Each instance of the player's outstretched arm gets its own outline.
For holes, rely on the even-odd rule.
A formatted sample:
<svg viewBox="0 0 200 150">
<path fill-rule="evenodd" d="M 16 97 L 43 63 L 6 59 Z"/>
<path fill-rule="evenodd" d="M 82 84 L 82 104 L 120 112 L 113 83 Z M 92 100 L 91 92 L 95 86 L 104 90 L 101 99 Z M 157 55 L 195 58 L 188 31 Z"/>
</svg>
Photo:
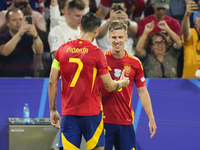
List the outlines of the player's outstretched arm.
<svg viewBox="0 0 200 150">
<path fill-rule="evenodd" d="M 155 135 L 157 128 L 154 117 L 151 103 L 150 97 L 148 92 L 146 86 L 142 86 L 144 87 L 139 87 L 138 89 L 139 97 L 142 103 L 143 107 L 144 108 L 147 115 L 149 119 L 149 125 L 150 133 L 151 133 L 150 137 L 153 138 L 154 134 Z"/>
<path fill-rule="evenodd" d="M 129 83 L 129 78 L 125 77 L 124 76 L 124 72 L 126 71 L 123 71 L 121 76 L 120 81 L 114 81 L 111 77 L 109 73 L 104 75 L 100 75 L 100 77 L 106 90 L 110 92 L 115 91 L 119 90 L 118 89 L 127 87 L 127 86 Z"/>
<path fill-rule="evenodd" d="M 50 115 L 50 120 L 52 125 L 57 128 L 60 128 L 60 116 L 58 112 L 57 113 L 56 102 L 57 90 L 57 86 L 60 75 L 60 70 L 53 68 L 51 68 L 51 70 L 49 78 L 49 84 L 48 93 L 49 99 Z"/>
</svg>

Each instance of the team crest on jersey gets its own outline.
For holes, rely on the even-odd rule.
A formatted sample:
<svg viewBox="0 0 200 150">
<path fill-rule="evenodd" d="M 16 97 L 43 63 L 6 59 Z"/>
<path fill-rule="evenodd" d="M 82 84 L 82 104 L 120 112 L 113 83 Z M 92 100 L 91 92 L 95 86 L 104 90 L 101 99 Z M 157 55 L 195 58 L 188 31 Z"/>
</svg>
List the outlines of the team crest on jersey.
<svg viewBox="0 0 200 150">
<path fill-rule="evenodd" d="M 129 64 L 124 64 L 125 74 L 126 76 L 130 76 L 129 75 L 131 71 L 131 65 Z"/>
<path fill-rule="evenodd" d="M 114 69 L 114 74 L 116 78 L 117 76 L 117 78 L 121 76 L 121 74 L 122 70 L 120 69 Z"/>
</svg>

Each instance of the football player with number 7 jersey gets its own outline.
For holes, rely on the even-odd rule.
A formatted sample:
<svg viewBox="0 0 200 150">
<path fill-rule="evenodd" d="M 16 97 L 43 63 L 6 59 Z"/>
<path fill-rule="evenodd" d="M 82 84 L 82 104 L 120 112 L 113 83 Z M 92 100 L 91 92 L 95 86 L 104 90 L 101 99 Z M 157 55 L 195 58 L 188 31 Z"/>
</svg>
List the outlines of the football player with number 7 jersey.
<svg viewBox="0 0 200 150">
<path fill-rule="evenodd" d="M 101 20 L 93 13 L 88 13 L 82 17 L 81 24 L 81 35 L 79 39 L 68 42 L 60 47 L 56 52 L 51 71 L 49 79 L 49 88 L 50 118 L 51 124 L 57 128 L 60 128 L 60 116 L 56 110 L 56 106 L 57 84 L 61 74 L 61 93 L 62 109 L 61 130 L 62 142 L 64 149 L 71 150 L 79 150 L 81 141 L 82 134 L 86 141 L 86 148 L 92 150 L 103 150 L 105 145 L 105 141 L 103 123 L 101 102 L 100 99 L 98 81 L 96 78 L 99 75 L 105 87 L 109 91 L 115 91 L 121 88 L 126 87 L 129 83 L 129 79 L 122 75 L 120 81 L 113 81 L 110 76 L 107 66 L 107 61 L 106 63 L 105 57 L 102 51 L 91 43 L 96 37 L 98 33 Z"/>
</svg>

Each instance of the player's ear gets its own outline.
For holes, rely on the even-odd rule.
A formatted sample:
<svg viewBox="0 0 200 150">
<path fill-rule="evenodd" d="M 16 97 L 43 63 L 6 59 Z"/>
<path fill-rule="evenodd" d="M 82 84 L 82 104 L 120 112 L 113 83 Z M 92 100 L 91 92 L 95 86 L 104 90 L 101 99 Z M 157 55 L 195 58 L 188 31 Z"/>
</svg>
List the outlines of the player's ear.
<svg viewBox="0 0 200 150">
<path fill-rule="evenodd" d="M 99 31 L 99 27 L 96 27 L 94 31 L 96 33 L 100 32 Z"/>
<path fill-rule="evenodd" d="M 79 27 L 81 31 L 81 23 L 79 26 Z"/>
</svg>

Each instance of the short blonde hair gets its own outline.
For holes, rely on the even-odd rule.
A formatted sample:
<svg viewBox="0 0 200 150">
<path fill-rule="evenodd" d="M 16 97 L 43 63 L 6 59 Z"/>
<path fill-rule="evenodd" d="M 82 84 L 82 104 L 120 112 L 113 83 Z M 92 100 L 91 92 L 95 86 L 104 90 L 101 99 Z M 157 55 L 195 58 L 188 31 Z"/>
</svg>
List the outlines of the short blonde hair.
<svg viewBox="0 0 200 150">
<path fill-rule="evenodd" d="M 109 25 L 109 32 L 113 32 L 115 30 L 119 30 L 124 29 L 127 33 L 127 29 L 128 27 L 127 26 L 123 21 L 119 20 L 116 20 L 112 21 Z"/>
</svg>

